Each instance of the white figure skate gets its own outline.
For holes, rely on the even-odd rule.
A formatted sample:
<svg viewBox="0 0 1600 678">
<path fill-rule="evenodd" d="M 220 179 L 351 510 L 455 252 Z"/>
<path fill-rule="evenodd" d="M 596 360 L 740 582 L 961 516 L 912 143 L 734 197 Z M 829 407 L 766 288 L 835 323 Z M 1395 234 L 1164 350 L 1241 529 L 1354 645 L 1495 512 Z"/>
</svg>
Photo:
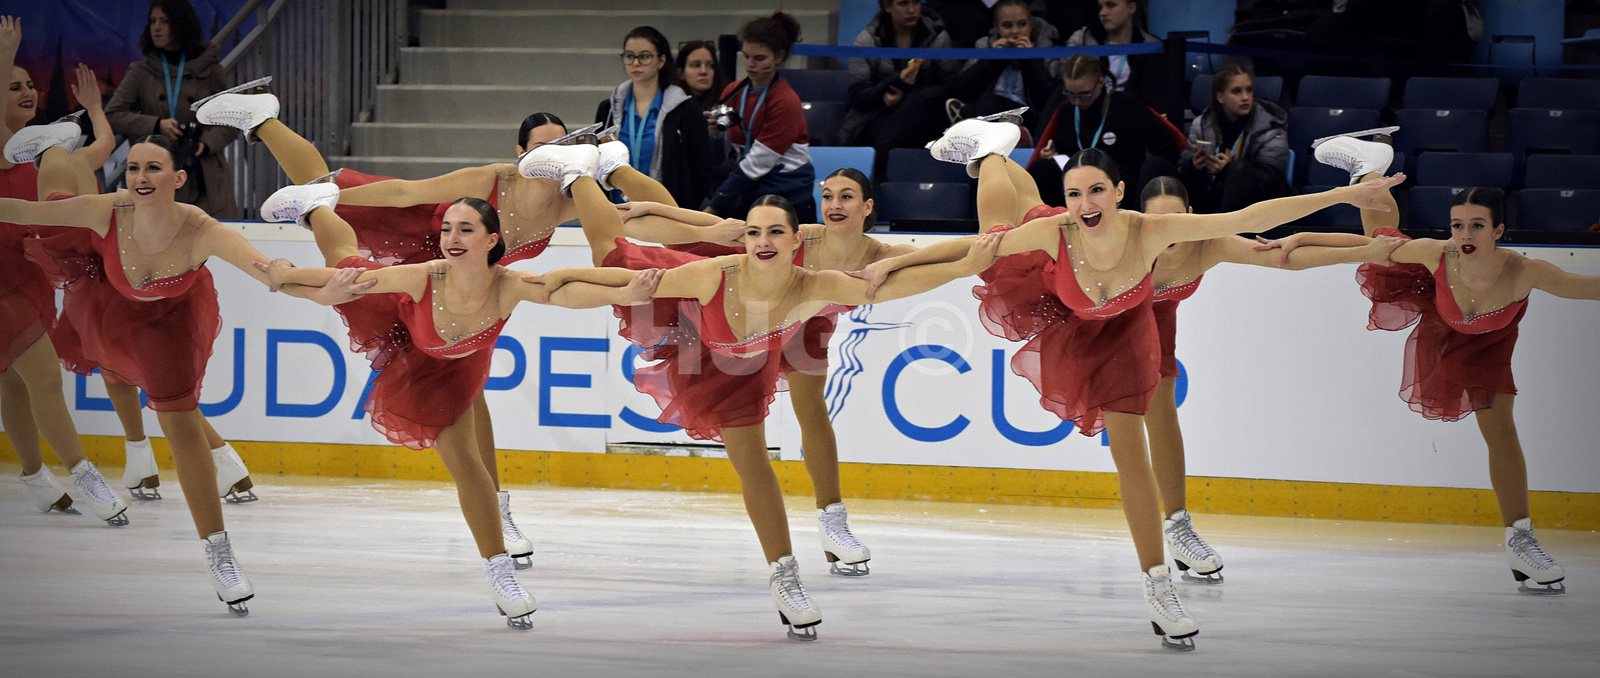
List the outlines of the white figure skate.
<svg viewBox="0 0 1600 678">
<path fill-rule="evenodd" d="M 136 442 L 125 442 L 125 468 L 122 484 L 134 498 L 142 500 L 158 500 L 162 498 L 158 489 L 160 484 L 159 471 L 153 452 L 149 438 Z"/>
<path fill-rule="evenodd" d="M 1519 591 L 1524 593 L 1554 595 L 1565 594 L 1564 569 L 1559 565 L 1544 551 L 1536 538 L 1529 518 L 1521 518 L 1505 529 L 1506 557 L 1514 577 L 1519 583 Z M 1528 580 L 1533 581 L 1537 586 L 1528 586 Z"/>
<path fill-rule="evenodd" d="M 226 531 L 221 531 L 212 534 L 205 538 L 205 550 L 208 560 L 213 587 L 219 599 L 225 603 L 233 614 L 240 617 L 247 616 L 249 612 L 246 602 L 252 599 L 254 595 L 253 588 L 243 574 L 235 557 Z"/>
<path fill-rule="evenodd" d="M 212 453 L 217 471 L 217 484 L 219 496 L 229 503 L 235 504 L 253 502 L 259 499 L 252 491 L 253 485 L 248 470 L 239 456 L 228 442 L 221 447 L 213 449 Z"/>
<path fill-rule="evenodd" d="M 604 123 L 596 123 L 579 128 L 544 145 L 597 145 L 600 141 L 600 135 L 604 133 Z"/>
<path fill-rule="evenodd" d="M 1195 649 L 1194 638 L 1199 632 L 1197 623 L 1184 608 L 1173 585 L 1169 567 L 1163 564 L 1153 567 L 1142 575 L 1146 611 L 1156 635 L 1161 636 L 1163 647 L 1178 651 L 1191 651 Z"/>
<path fill-rule="evenodd" d="M 1224 579 L 1220 572 L 1223 566 L 1219 555 L 1194 531 L 1190 515 L 1186 510 L 1179 510 L 1163 521 L 1163 531 L 1166 544 L 1171 553 L 1184 581 L 1211 585 L 1224 583 Z"/>
<path fill-rule="evenodd" d="M 502 528 L 503 538 L 507 553 L 513 561 L 516 569 L 522 570 L 532 568 L 531 555 L 533 551 L 533 546 L 530 540 L 525 537 L 513 520 L 509 507 L 510 496 L 508 491 L 498 491 L 498 497 Z"/>
<path fill-rule="evenodd" d="M 947 129 L 940 138 L 926 145 L 934 159 L 946 162 L 965 164 L 970 177 L 977 178 L 979 161 L 990 155 L 1008 155 L 1020 141 L 1021 129 L 1011 122 L 993 121 L 977 117 L 956 123 Z"/>
<path fill-rule="evenodd" d="M 865 576 L 871 573 L 867 563 L 871 557 L 870 551 L 853 534 L 848 524 L 848 517 L 845 505 L 840 501 L 818 510 L 818 519 L 821 524 L 820 535 L 821 545 L 827 559 L 831 564 L 829 573 L 844 576 Z"/>
<path fill-rule="evenodd" d="M 244 132 L 246 140 L 252 142 L 256 140 L 254 131 L 268 120 L 277 118 L 280 110 L 280 100 L 272 93 L 249 94 L 235 93 L 242 88 L 235 88 L 227 92 L 223 92 L 196 103 L 195 113 L 198 121 L 205 124 L 233 127 Z"/>
<path fill-rule="evenodd" d="M 1322 163 L 1351 173 L 1351 185 L 1359 182 L 1360 178 L 1370 173 L 1385 174 L 1393 161 L 1393 146 L 1387 142 L 1388 136 L 1399 129 L 1398 127 L 1385 127 L 1322 138 L 1313 142 L 1314 158 Z M 1355 137 L 1372 136 L 1381 140 L 1365 141 Z"/>
<path fill-rule="evenodd" d="M 514 563 L 508 554 L 498 554 L 486 560 L 484 574 L 490 583 L 497 607 L 502 615 L 507 616 L 507 627 L 523 630 L 532 630 L 531 615 L 536 611 L 536 602 L 533 596 L 524 589 L 516 577 Z"/>
<path fill-rule="evenodd" d="M 545 144 L 524 153 L 517 163 L 520 176 L 531 179 L 552 179 L 560 182 L 562 195 L 571 198 L 571 184 L 580 177 L 593 176 L 599 163 L 599 151 L 595 145 L 567 145 Z"/>
<path fill-rule="evenodd" d="M 127 507 L 114 492 L 98 469 L 87 459 L 83 459 L 70 470 L 71 480 L 83 493 L 88 504 L 97 517 L 112 526 L 126 526 L 129 522 L 126 513 Z"/>
<path fill-rule="evenodd" d="M 77 120 L 84 112 L 79 111 L 56 122 L 44 125 L 27 126 L 15 132 L 5 145 L 3 151 L 5 159 L 14 164 L 24 164 L 33 163 L 43 155 L 45 151 L 54 146 L 63 146 L 69 153 L 76 148 L 82 135 L 82 131 Z"/>
<path fill-rule="evenodd" d="M 73 502 L 51 472 L 48 466 L 43 466 L 35 474 L 20 476 L 20 479 L 28 489 L 37 509 L 43 513 L 55 512 L 72 515 L 79 515 L 80 511 L 71 507 Z"/>
<path fill-rule="evenodd" d="M 629 164 L 630 160 L 630 154 L 627 145 L 620 141 L 613 140 L 602 143 L 597 146 L 599 152 L 597 165 L 593 176 L 600 184 L 605 191 L 614 191 L 616 187 L 609 182 L 609 178 L 614 171 Z"/>
<path fill-rule="evenodd" d="M 271 222 L 294 222 L 310 231 L 309 214 L 318 207 L 336 208 L 341 192 L 340 188 L 334 183 L 323 182 L 283 187 L 272 194 L 261 204 L 260 211 L 263 220 Z"/>
<path fill-rule="evenodd" d="M 769 564 L 772 571 L 769 580 L 773 601 L 779 612 L 782 623 L 789 627 L 788 638 L 800 641 L 813 641 L 817 639 L 816 627 L 821 621 L 820 609 L 812 602 L 800 579 L 797 562 L 792 555 L 786 555 Z"/>
</svg>

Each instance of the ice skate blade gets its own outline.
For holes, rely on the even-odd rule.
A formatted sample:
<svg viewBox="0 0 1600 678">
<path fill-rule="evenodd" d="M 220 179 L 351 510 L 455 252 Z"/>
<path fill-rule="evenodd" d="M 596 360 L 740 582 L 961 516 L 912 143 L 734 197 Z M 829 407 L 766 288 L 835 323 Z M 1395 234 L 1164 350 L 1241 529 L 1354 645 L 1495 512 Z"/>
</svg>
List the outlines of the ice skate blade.
<svg viewBox="0 0 1600 678">
<path fill-rule="evenodd" d="M 325 183 L 336 183 L 337 178 L 343 173 L 344 167 L 330 172 L 329 173 L 306 182 L 302 185 L 313 185 Z"/>
<path fill-rule="evenodd" d="M 599 135 L 605 123 L 595 123 L 573 131 L 548 143 L 555 145 L 599 145 Z"/>
<path fill-rule="evenodd" d="M 1182 636 L 1170 636 L 1164 633 L 1160 626 L 1156 622 L 1152 621 L 1152 628 L 1155 634 L 1161 637 L 1163 647 L 1170 650 L 1182 652 L 1194 651 L 1195 647 L 1194 637 L 1198 635 L 1198 630 Z"/>
<path fill-rule="evenodd" d="M 146 479 L 144 484 L 133 488 L 128 488 L 131 496 L 136 499 L 150 501 L 161 500 L 162 496 L 156 486 L 150 483 L 152 479 Z"/>
<path fill-rule="evenodd" d="M 619 140 L 620 125 L 616 125 L 611 127 L 600 130 L 596 135 L 598 143 L 606 143 Z"/>
<path fill-rule="evenodd" d="M 42 512 L 47 514 L 52 512 L 67 515 L 82 515 L 77 509 L 72 508 L 72 499 L 67 494 L 62 494 L 60 498 L 54 504 L 47 508 Z"/>
<path fill-rule="evenodd" d="M 238 504 L 254 502 L 259 499 L 253 492 L 253 481 L 247 476 L 236 483 L 222 498 L 231 504 Z"/>
<path fill-rule="evenodd" d="M 1207 574 L 1193 574 L 1189 571 L 1184 571 L 1181 575 L 1181 580 L 1185 582 L 1206 585 L 1219 585 L 1224 583 L 1224 578 L 1219 572 L 1214 572 Z"/>
<path fill-rule="evenodd" d="M 533 563 L 531 559 L 531 554 L 523 554 L 511 556 L 514 565 L 514 569 L 519 570 L 527 570 L 533 568 Z"/>
<path fill-rule="evenodd" d="M 1377 135 L 1391 135 L 1400 129 L 1398 126 L 1389 126 L 1338 134 L 1320 138 L 1313 141 L 1311 145 L 1313 149 L 1330 140 L 1341 137 L 1352 137 L 1352 138 Z"/>
<path fill-rule="evenodd" d="M 262 91 L 267 91 L 266 86 L 270 84 L 272 80 L 272 76 L 268 76 L 261 78 L 252 80 L 237 86 L 216 93 L 198 100 L 191 104 L 191 111 L 198 111 L 204 104 L 217 97 L 227 94 L 246 92 L 260 87 Z"/>
<path fill-rule="evenodd" d="M 975 118 L 982 121 L 997 122 L 1009 122 L 1020 126 L 1022 123 L 1022 114 L 1029 110 L 1029 107 L 1025 106 L 977 118 Z"/>
<path fill-rule="evenodd" d="M 1514 575 L 1518 575 L 1519 586 L 1518 591 L 1525 594 L 1538 595 L 1561 595 L 1565 593 L 1564 578 L 1546 583 L 1535 582 L 1531 587 L 1528 582 L 1533 580 L 1520 572 L 1513 571 Z"/>
<path fill-rule="evenodd" d="M 862 561 L 858 563 L 844 563 L 843 561 L 835 560 L 830 564 L 830 574 L 849 577 L 862 577 L 870 574 L 870 568 L 867 564 L 868 561 Z"/>
<path fill-rule="evenodd" d="M 779 612 L 781 622 L 788 627 L 787 635 L 790 639 L 805 642 L 814 641 L 818 639 L 816 627 L 821 624 L 820 620 L 801 626 L 791 625 L 784 612 Z"/>
<path fill-rule="evenodd" d="M 121 527 L 129 525 L 129 520 L 126 514 L 126 509 L 116 515 L 104 521 L 109 525 L 115 527 Z"/>
<path fill-rule="evenodd" d="M 254 598 L 253 594 L 235 601 L 229 602 L 224 601 L 231 613 L 238 617 L 245 617 L 249 615 L 249 610 L 246 602 Z M 220 594 L 218 596 L 219 601 L 224 600 Z"/>
</svg>

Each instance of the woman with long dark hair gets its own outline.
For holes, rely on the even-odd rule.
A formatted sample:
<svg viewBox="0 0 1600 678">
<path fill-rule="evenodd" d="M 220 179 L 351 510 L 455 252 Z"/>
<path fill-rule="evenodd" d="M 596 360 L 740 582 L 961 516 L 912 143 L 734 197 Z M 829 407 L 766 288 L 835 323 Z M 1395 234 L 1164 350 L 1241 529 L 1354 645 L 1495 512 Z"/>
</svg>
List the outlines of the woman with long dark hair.
<svg viewBox="0 0 1600 678">
<path fill-rule="evenodd" d="M 628 164 L 663 185 L 678 204 L 696 207 L 702 204 L 711 186 L 709 179 L 713 163 L 708 132 L 701 109 L 687 93 L 674 83 L 675 67 L 671 49 L 666 38 L 652 26 L 640 26 L 625 35 L 621 60 L 628 77 L 597 109 L 595 121 L 616 130 L 616 138 L 628 147 Z"/>
</svg>

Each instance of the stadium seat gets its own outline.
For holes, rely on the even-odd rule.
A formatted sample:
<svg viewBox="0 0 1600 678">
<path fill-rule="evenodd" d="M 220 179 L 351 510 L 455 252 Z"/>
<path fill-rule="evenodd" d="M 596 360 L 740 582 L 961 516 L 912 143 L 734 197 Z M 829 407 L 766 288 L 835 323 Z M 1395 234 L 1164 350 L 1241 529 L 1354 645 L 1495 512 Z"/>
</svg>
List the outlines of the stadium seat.
<svg viewBox="0 0 1600 678">
<path fill-rule="evenodd" d="M 1519 159 L 1531 152 L 1552 152 L 1576 155 L 1600 155 L 1600 112 L 1554 109 L 1515 108 L 1510 111 L 1507 132 L 1506 150 Z"/>
<path fill-rule="evenodd" d="M 817 69 L 782 70 L 782 76 L 790 85 L 802 102 L 835 102 L 844 103 L 848 101 L 849 72 L 845 70 Z"/>
<path fill-rule="evenodd" d="M 972 183 L 974 180 L 967 176 L 965 165 L 940 161 L 933 158 L 927 150 L 919 148 L 897 148 L 889 151 L 885 180 L 891 182 L 940 183 Z"/>
<path fill-rule="evenodd" d="M 1417 171 L 1415 177 L 1418 186 L 1452 186 L 1456 187 L 1483 186 L 1504 190 L 1511 185 L 1513 177 L 1513 157 L 1507 153 L 1453 153 L 1427 152 L 1419 155 L 1415 160 Z"/>
<path fill-rule="evenodd" d="M 973 188 L 970 183 L 938 183 L 892 182 L 881 183 L 877 196 L 876 206 L 879 222 L 899 219 L 933 219 L 966 220 L 976 219 L 976 208 Z"/>
<path fill-rule="evenodd" d="M 817 147 L 813 146 L 810 150 L 816 181 L 814 189 L 814 197 L 820 211 L 822 202 L 821 193 L 821 185 L 828 175 L 839 169 L 849 167 L 858 169 L 872 179 L 875 157 L 874 149 L 870 147 L 850 147 L 846 146 L 828 147 Z"/>
<path fill-rule="evenodd" d="M 1519 229 L 1534 230 L 1585 231 L 1600 220 L 1600 190 L 1558 189 L 1523 189 L 1516 194 L 1517 215 L 1516 226 Z"/>
<path fill-rule="evenodd" d="M 1427 229 L 1438 230 L 1447 229 L 1449 224 L 1449 207 L 1456 194 L 1463 190 L 1466 186 L 1416 186 L 1406 192 L 1407 213 L 1405 221 L 1408 229 Z"/>
<path fill-rule="evenodd" d="M 1518 88 L 1516 106 L 1522 108 L 1568 109 L 1577 110 L 1600 111 L 1600 81 L 1564 78 L 1530 77 L 1522 80 Z"/>
<path fill-rule="evenodd" d="M 1523 185 L 1531 189 L 1600 189 L 1600 156 L 1592 155 L 1533 155 L 1526 158 L 1526 162 Z"/>
<path fill-rule="evenodd" d="M 1412 77 L 1405 82 L 1402 107 L 1424 109 L 1461 109 L 1491 112 L 1495 107 L 1498 94 L 1499 82 L 1493 78 L 1462 78 Z"/>
<path fill-rule="evenodd" d="M 1296 185 L 1304 185 L 1308 163 L 1312 162 L 1310 143 L 1317 138 L 1378 127 L 1382 123 L 1378 111 L 1369 109 L 1345 109 L 1301 106 L 1291 109 L 1289 113 L 1288 132 L 1289 147 L 1296 153 L 1295 173 Z"/>
<path fill-rule="evenodd" d="M 835 146 L 837 132 L 843 121 L 847 111 L 847 104 L 840 102 L 805 102 L 802 106 L 811 146 Z"/>
<path fill-rule="evenodd" d="M 1351 205 L 1341 204 L 1320 210 L 1299 220 L 1296 224 L 1303 226 L 1321 228 L 1361 229 L 1361 222 L 1359 210 Z M 1301 191 L 1305 194 L 1323 192 L 1348 183 L 1347 181 L 1331 185 L 1308 185 Z"/>
<path fill-rule="evenodd" d="M 1460 153 L 1482 153 L 1488 151 L 1488 117 L 1485 112 L 1477 110 L 1417 109 L 1402 109 L 1396 113 L 1395 122 L 1401 129 L 1394 137 L 1396 149 L 1410 156 L 1414 162 L 1419 152 L 1436 151 L 1448 151 Z M 1396 165 L 1405 168 L 1408 173 L 1416 171 L 1415 165 L 1404 166 Z"/>
<path fill-rule="evenodd" d="M 1535 38 L 1530 35 L 1494 35 L 1489 46 L 1489 63 L 1497 66 L 1508 67 L 1495 69 L 1495 74 L 1505 86 L 1514 86 L 1524 79 L 1535 75 L 1534 69 L 1536 45 Z"/>
<path fill-rule="evenodd" d="M 1302 107 L 1314 107 L 1380 110 L 1387 107 L 1391 86 L 1389 78 L 1320 76 L 1305 76 L 1300 82 L 1296 105 Z"/>
</svg>

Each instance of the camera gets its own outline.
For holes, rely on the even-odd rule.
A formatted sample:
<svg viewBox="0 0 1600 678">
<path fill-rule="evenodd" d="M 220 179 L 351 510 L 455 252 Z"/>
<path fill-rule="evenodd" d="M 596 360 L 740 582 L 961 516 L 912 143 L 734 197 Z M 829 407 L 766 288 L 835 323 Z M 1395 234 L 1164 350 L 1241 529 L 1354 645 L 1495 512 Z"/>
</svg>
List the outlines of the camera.
<svg viewBox="0 0 1600 678">
<path fill-rule="evenodd" d="M 713 123 L 718 131 L 725 131 L 732 127 L 740 126 L 741 122 L 738 112 L 732 107 L 726 104 L 719 104 L 708 111 L 713 119 Z"/>
<path fill-rule="evenodd" d="M 184 122 L 179 124 L 181 134 L 175 145 L 175 151 L 176 159 L 182 169 L 191 170 L 199 164 L 199 159 L 196 155 L 201 143 L 201 135 L 204 127 L 198 122 Z"/>
</svg>

